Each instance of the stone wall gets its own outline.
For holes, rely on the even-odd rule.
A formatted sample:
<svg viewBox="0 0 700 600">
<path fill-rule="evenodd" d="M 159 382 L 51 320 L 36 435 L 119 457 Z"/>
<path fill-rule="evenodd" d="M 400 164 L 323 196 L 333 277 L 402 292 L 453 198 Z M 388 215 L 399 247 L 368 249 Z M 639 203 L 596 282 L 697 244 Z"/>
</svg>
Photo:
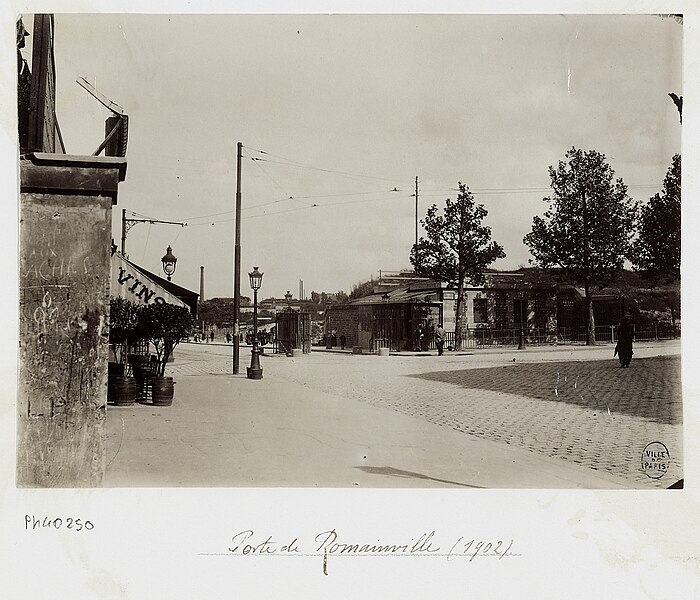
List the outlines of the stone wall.
<svg viewBox="0 0 700 600">
<path fill-rule="evenodd" d="M 108 316 L 110 285 L 110 251 L 112 206 L 116 199 L 117 182 L 123 180 L 126 165 L 123 159 L 105 159 L 37 154 L 21 161 L 20 234 L 19 262 L 20 274 L 20 310 L 17 451 L 17 485 L 24 487 L 79 487 L 100 485 L 105 469 L 105 432 L 108 337 Z"/>
<path fill-rule="evenodd" d="M 345 335 L 346 339 L 346 348 L 359 345 L 358 330 L 359 332 L 359 317 L 358 306 L 348 305 L 332 306 L 328 312 L 326 322 L 326 331 L 328 335 L 335 329 L 337 338 L 339 345 L 341 335 Z"/>
</svg>

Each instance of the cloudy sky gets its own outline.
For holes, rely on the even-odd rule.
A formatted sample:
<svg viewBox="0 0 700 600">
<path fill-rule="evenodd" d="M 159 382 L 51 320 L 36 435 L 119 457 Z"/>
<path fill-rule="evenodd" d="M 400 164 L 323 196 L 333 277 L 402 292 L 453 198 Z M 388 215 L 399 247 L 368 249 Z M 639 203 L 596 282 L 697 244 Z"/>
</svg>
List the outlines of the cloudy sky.
<svg viewBox="0 0 700 600">
<path fill-rule="evenodd" d="M 119 243 L 122 208 L 153 219 L 188 222 L 187 226 L 137 224 L 127 235 L 127 253 L 133 261 L 157 272 L 168 243 L 179 260 L 174 282 L 198 292 L 200 264 L 206 268 L 206 297 L 232 296 L 236 143 L 243 143 L 242 186 L 242 266 L 245 273 L 256 265 L 265 273 L 262 296 L 297 294 L 300 278 L 307 292 L 345 290 L 381 271 L 409 267 L 409 251 L 414 239 L 415 177 L 419 179 L 420 213 L 452 196 L 459 181 L 466 183 L 489 211 L 487 222 L 508 256 L 493 265 L 504 270 L 528 263 L 529 254 L 521 239 L 530 229 L 533 215 L 543 213 L 549 184 L 547 168 L 574 146 L 603 152 L 636 199 L 645 200 L 658 191 L 673 154 L 680 151 L 680 124 L 668 92 L 682 93 L 682 26 L 673 19 L 639 15 L 332 15 L 57 15 L 56 22 L 57 114 L 69 154 L 91 154 L 102 140 L 107 111 L 74 82 L 83 76 L 122 107 L 130 117 L 127 179 L 121 186 L 114 221 L 114 237 Z M 241 292 L 249 293 L 246 277 Z"/>
</svg>

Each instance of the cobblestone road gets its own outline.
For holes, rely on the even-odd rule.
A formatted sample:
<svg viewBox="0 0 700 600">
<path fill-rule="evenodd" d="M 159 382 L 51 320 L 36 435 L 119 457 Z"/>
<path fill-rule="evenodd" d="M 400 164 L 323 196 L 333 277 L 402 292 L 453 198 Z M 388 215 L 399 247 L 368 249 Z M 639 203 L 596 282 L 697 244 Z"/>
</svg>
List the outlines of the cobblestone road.
<svg viewBox="0 0 700 600">
<path fill-rule="evenodd" d="M 454 368 L 438 371 L 433 369 L 437 357 L 420 366 L 413 358 L 413 369 L 404 363 L 398 373 L 386 363 L 382 369 L 370 357 L 360 366 L 326 363 L 316 374 L 292 370 L 286 363 L 283 376 L 318 389 L 400 411 L 471 435 L 520 447 L 625 478 L 634 488 L 667 487 L 682 477 L 682 412 L 679 356 L 636 359 L 630 369 L 621 369 L 616 361 L 606 360 L 511 364 L 484 368 Z M 642 452 L 647 444 L 655 441 L 665 443 L 671 455 L 671 465 L 667 474 L 657 480 L 649 478 L 641 469 Z"/>
<path fill-rule="evenodd" d="M 349 398 L 388 408 L 475 436 L 523 448 L 625 478 L 633 488 L 666 488 L 682 477 L 682 411 L 679 355 L 672 353 L 659 356 L 635 357 L 631 368 L 622 370 L 612 358 L 599 359 L 609 351 L 598 349 L 591 352 L 558 351 L 547 354 L 517 354 L 519 360 L 513 363 L 509 353 L 433 356 L 398 356 L 386 357 L 315 354 L 297 359 L 274 356 L 264 357 L 265 372 L 336 396 Z M 642 452 L 647 444 L 657 441 L 665 444 L 671 455 L 669 471 L 659 480 L 648 477 L 641 469 Z M 231 357 L 212 357 L 206 362 L 187 361 L 170 369 L 174 374 L 231 373 Z"/>
</svg>

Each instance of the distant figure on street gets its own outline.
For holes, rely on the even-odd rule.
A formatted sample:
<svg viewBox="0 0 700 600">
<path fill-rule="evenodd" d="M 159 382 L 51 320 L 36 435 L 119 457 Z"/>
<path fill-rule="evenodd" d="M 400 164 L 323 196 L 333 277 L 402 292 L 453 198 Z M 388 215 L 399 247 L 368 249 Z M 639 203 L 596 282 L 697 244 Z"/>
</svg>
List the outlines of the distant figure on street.
<svg viewBox="0 0 700 600">
<path fill-rule="evenodd" d="M 423 343 L 421 349 L 423 351 L 429 351 L 430 342 L 434 339 L 435 333 L 432 318 L 429 318 L 424 328 L 424 332 Z"/>
<path fill-rule="evenodd" d="M 343 334 L 341 334 L 340 339 L 340 341 L 341 349 L 345 349 L 346 340 L 346 336 Z"/>
<path fill-rule="evenodd" d="M 422 325 L 419 325 L 416 330 L 416 338 L 415 343 L 416 347 L 416 351 L 421 351 L 423 347 L 424 333 Z"/>
<path fill-rule="evenodd" d="M 231 342 L 231 334 L 227 332 L 226 335 L 226 342 L 229 343 Z"/>
<path fill-rule="evenodd" d="M 434 336 L 436 345 L 437 346 L 438 356 L 440 356 L 443 354 L 443 350 L 445 337 L 445 331 L 443 327 L 442 323 L 438 323 Z"/>
<path fill-rule="evenodd" d="M 615 349 L 615 355 L 618 355 L 621 367 L 625 368 L 629 367 L 633 353 L 633 343 L 635 335 L 634 325 L 629 320 L 627 317 L 623 317 L 618 327 L 618 340 Z"/>
<path fill-rule="evenodd" d="M 211 331 L 210 335 L 210 339 L 212 343 L 213 342 L 215 338 L 215 336 L 214 331 Z"/>
</svg>

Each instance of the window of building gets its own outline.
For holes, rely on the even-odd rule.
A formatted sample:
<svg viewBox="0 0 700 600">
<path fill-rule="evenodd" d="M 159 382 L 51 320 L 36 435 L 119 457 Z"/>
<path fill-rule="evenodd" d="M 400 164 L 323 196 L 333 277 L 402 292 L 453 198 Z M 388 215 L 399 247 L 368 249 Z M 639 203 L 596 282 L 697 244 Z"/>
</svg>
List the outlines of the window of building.
<svg viewBox="0 0 700 600">
<path fill-rule="evenodd" d="M 473 319 L 474 323 L 487 323 L 488 321 L 487 299 L 483 298 L 475 298 L 473 301 Z"/>
</svg>

